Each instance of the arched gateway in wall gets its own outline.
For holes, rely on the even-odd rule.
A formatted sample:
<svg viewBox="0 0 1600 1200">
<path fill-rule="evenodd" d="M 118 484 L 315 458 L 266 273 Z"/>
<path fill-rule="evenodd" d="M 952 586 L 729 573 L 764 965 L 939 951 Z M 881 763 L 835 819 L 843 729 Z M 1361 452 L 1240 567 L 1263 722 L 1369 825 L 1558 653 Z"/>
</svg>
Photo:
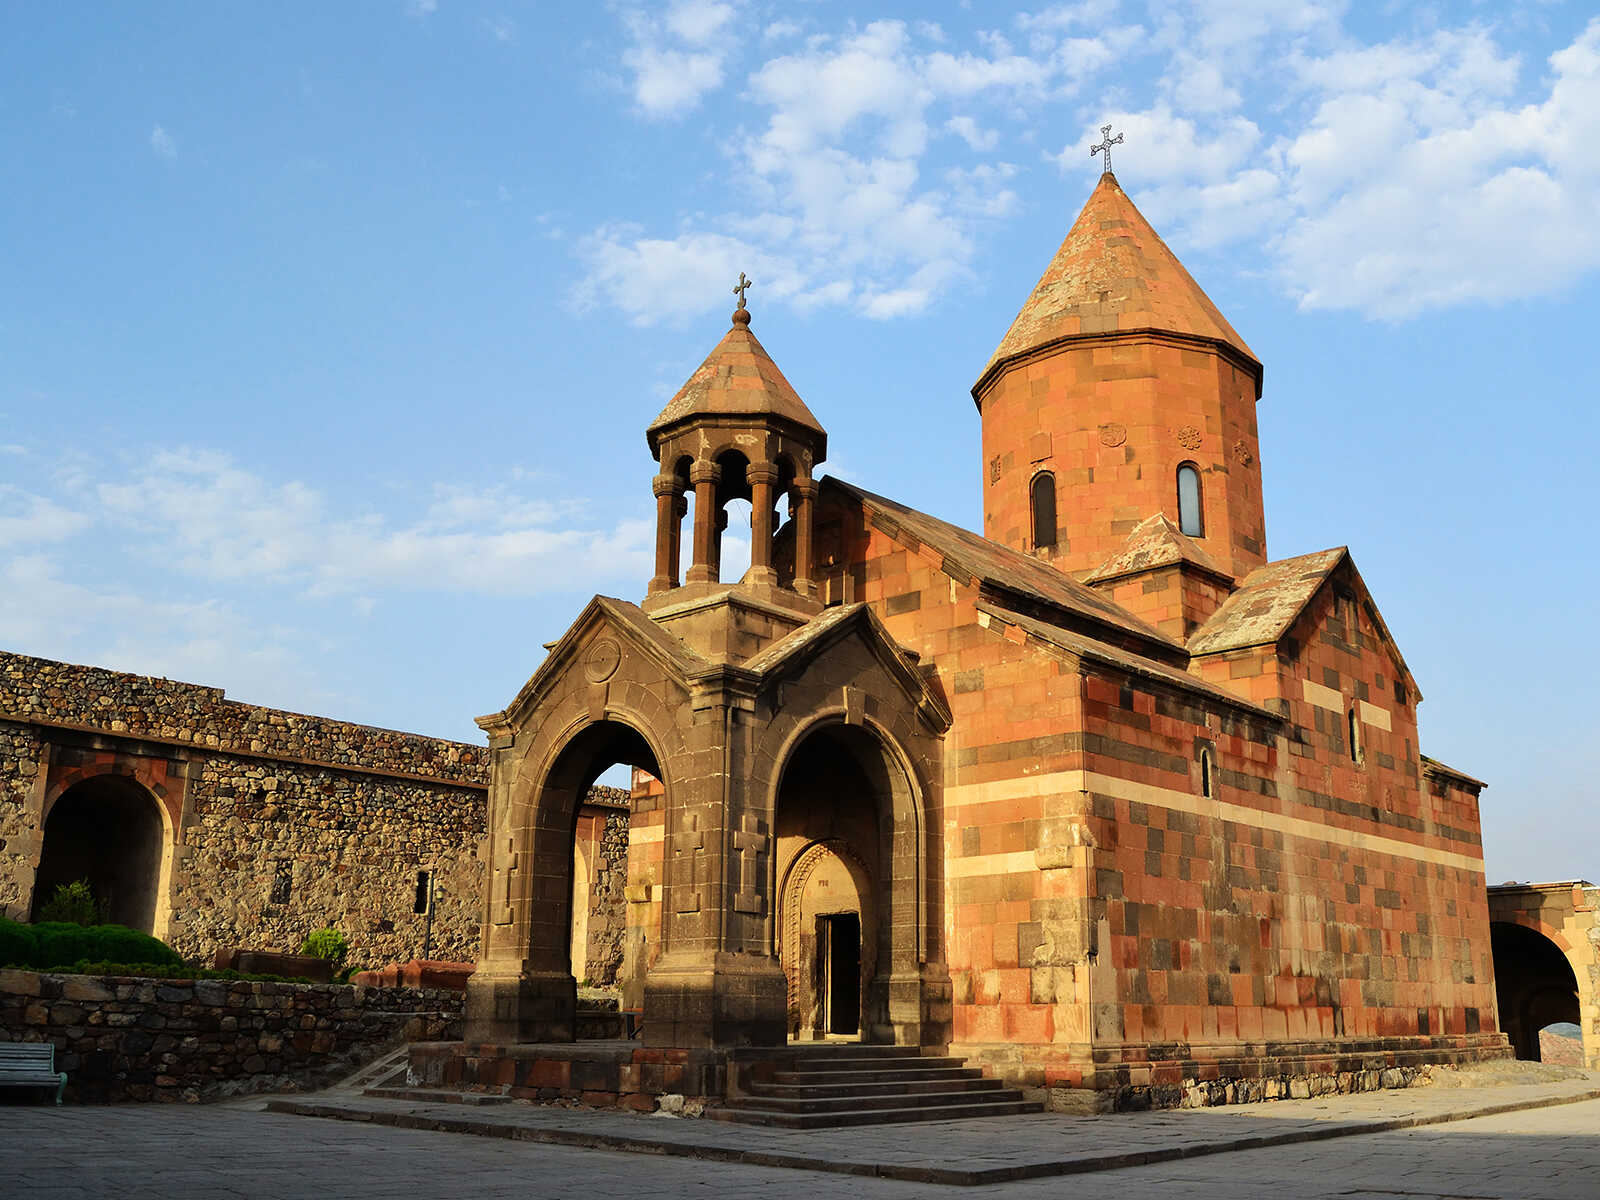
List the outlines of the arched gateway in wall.
<svg viewBox="0 0 1600 1200">
<path fill-rule="evenodd" d="M 42 908 L 62 884 L 85 880 L 105 920 L 149 933 L 157 930 L 168 839 L 161 804 L 138 780 L 118 772 L 92 775 L 68 786 L 49 804 L 44 822 L 41 857 L 35 880 L 31 919 L 40 920 Z"/>
</svg>

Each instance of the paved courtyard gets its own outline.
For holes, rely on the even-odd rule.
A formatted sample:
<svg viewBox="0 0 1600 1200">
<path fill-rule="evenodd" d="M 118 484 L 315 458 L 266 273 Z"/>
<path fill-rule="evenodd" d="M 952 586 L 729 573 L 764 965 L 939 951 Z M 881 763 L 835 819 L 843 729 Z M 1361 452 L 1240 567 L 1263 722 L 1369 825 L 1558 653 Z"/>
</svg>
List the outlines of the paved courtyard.
<svg viewBox="0 0 1600 1200">
<path fill-rule="evenodd" d="M 1240 1198 L 1292 1195 L 1298 1200 L 1416 1197 L 1482 1200 L 1591 1200 L 1600 1194 L 1600 1099 L 1414 1128 L 1220 1153 L 1150 1165 L 973 1187 L 964 1187 L 576 1147 L 300 1117 L 263 1111 L 259 1101 L 210 1106 L 0 1107 L 0 1190 L 9 1196 L 78 1197 L 482 1197 L 704 1197 L 892 1198 L 941 1196 L 1110 1198 L 1132 1200 L 1148 1197 Z M 975 1136 L 981 1124 L 1000 1136 L 1038 1119 L 1020 1118 L 896 1127 L 901 1146 L 936 1148 Z M 803 1134 L 813 1146 L 827 1147 L 838 1134 Z M 1103 1122 L 1108 1136 L 1136 1116 Z"/>
</svg>

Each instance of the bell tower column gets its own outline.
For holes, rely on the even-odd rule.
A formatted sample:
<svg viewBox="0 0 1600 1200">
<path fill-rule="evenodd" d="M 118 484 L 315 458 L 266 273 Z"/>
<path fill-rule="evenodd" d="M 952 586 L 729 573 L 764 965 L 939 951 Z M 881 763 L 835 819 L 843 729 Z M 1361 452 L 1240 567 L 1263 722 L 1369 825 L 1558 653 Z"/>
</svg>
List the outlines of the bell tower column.
<svg viewBox="0 0 1600 1200">
<path fill-rule="evenodd" d="M 814 593 L 814 512 L 818 486 L 812 479 L 797 479 L 792 486 L 793 514 L 796 525 L 794 590 L 808 597 Z"/>
<path fill-rule="evenodd" d="M 678 587 L 678 566 L 679 480 L 668 473 L 653 478 L 653 489 L 657 504 L 656 556 L 655 573 L 648 585 L 647 594 L 652 595 Z"/>
<path fill-rule="evenodd" d="M 716 582 L 715 545 L 717 537 L 716 516 L 716 490 L 721 472 L 715 463 L 697 460 L 690 468 L 690 480 L 694 487 L 695 499 L 693 541 L 693 562 L 687 574 L 687 583 Z"/>
<path fill-rule="evenodd" d="M 749 465 L 746 471 L 752 494 L 752 533 L 751 568 L 748 578 L 751 583 L 777 585 L 777 575 L 773 565 L 773 529 L 774 487 L 778 479 L 778 469 L 773 463 L 757 462 Z"/>
</svg>

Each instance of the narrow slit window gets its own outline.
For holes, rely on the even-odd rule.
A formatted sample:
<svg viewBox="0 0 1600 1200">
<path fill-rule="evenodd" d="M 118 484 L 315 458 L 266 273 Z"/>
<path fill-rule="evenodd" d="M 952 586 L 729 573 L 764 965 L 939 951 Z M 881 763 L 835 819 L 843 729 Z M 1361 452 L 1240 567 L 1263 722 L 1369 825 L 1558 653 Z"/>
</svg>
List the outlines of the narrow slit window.
<svg viewBox="0 0 1600 1200">
<path fill-rule="evenodd" d="M 1193 463 L 1184 463 L 1178 468 L 1177 481 L 1180 532 L 1187 536 L 1204 537 L 1204 525 L 1200 473 Z"/>
<path fill-rule="evenodd" d="M 1033 543 L 1036 548 L 1054 547 L 1057 542 L 1056 494 L 1053 473 L 1043 472 L 1035 476 L 1031 484 L 1031 501 L 1033 532 Z"/>
<path fill-rule="evenodd" d="M 1215 773 L 1212 753 L 1209 748 L 1203 748 L 1200 753 L 1199 765 L 1200 769 L 1201 794 L 1203 798 L 1213 798 L 1215 789 Z"/>
<path fill-rule="evenodd" d="M 1359 763 L 1361 759 L 1361 753 L 1359 741 L 1359 720 L 1356 707 L 1352 706 L 1349 710 L 1348 715 L 1349 749 L 1352 760 Z"/>
</svg>

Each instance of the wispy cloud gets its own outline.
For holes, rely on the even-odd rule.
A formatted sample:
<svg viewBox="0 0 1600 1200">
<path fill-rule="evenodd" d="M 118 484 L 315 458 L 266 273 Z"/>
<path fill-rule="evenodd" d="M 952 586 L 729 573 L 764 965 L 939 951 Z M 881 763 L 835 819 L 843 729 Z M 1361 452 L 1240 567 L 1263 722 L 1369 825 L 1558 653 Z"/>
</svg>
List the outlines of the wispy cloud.
<svg viewBox="0 0 1600 1200">
<path fill-rule="evenodd" d="M 656 119 L 680 116 L 694 109 L 703 95 L 721 85 L 725 64 L 736 43 L 729 31 L 740 4 L 734 0 L 675 0 L 663 10 L 630 9 L 623 18 L 630 42 L 621 55 L 621 63 L 630 76 L 633 101 L 642 114 Z"/>
<path fill-rule="evenodd" d="M 159 451 L 141 460 L 119 480 L 97 483 L 92 492 L 97 518 L 117 526 L 196 577 L 219 582 L 265 581 L 321 595 L 399 590 L 526 596 L 562 590 L 575 578 L 621 580 L 648 576 L 651 529 L 646 519 L 623 520 L 607 530 L 583 523 L 580 512 L 500 488 L 435 487 L 428 508 L 405 523 L 366 512 L 339 512 L 321 491 L 298 481 L 272 482 L 214 451 Z"/>
<path fill-rule="evenodd" d="M 621 272 L 653 282 L 622 300 L 636 324 L 690 319 L 716 306 L 723 276 L 760 264 L 764 297 L 803 308 L 833 304 L 879 319 L 922 312 L 971 273 L 981 241 L 1016 204 L 1014 161 L 1037 162 L 1041 113 L 1072 112 L 1073 138 L 1045 144 L 1062 172 L 1088 176 L 1087 148 L 1108 119 L 1126 136 L 1118 174 L 1169 239 L 1188 251 L 1229 250 L 1230 261 L 1270 277 L 1306 307 L 1348 309 L 1400 320 L 1431 309 L 1554 293 L 1600 265 L 1600 99 L 1600 17 L 1549 57 L 1541 78 L 1509 44 L 1506 29 L 1483 23 L 1363 38 L 1334 0 L 1220 0 L 1202 5 L 1099 0 L 1053 5 L 961 40 L 940 27 L 889 20 L 830 32 L 785 22 L 746 42 L 736 39 L 730 2 L 698 0 L 653 15 L 627 10 L 622 58 L 637 111 L 652 119 L 680 115 L 736 87 L 744 117 L 720 144 L 741 202 L 720 212 L 693 211 L 667 230 L 609 220 L 578 244 L 585 275 L 573 294 L 580 307 L 611 291 Z M 1550 233 L 1535 245 L 1517 235 L 1531 220 Z"/>
<path fill-rule="evenodd" d="M 149 144 L 151 148 L 158 156 L 168 160 L 175 160 L 179 153 L 177 143 L 171 134 L 162 125 L 156 124 L 149 135 Z"/>
<path fill-rule="evenodd" d="M 505 45 L 512 42 L 516 39 L 517 27 L 515 20 L 503 15 L 481 18 L 480 27 L 490 38 Z"/>
<path fill-rule="evenodd" d="M 432 15 L 437 11 L 438 5 L 437 0 L 407 0 L 405 7 L 406 14 L 414 19 L 422 19 Z"/>
</svg>

